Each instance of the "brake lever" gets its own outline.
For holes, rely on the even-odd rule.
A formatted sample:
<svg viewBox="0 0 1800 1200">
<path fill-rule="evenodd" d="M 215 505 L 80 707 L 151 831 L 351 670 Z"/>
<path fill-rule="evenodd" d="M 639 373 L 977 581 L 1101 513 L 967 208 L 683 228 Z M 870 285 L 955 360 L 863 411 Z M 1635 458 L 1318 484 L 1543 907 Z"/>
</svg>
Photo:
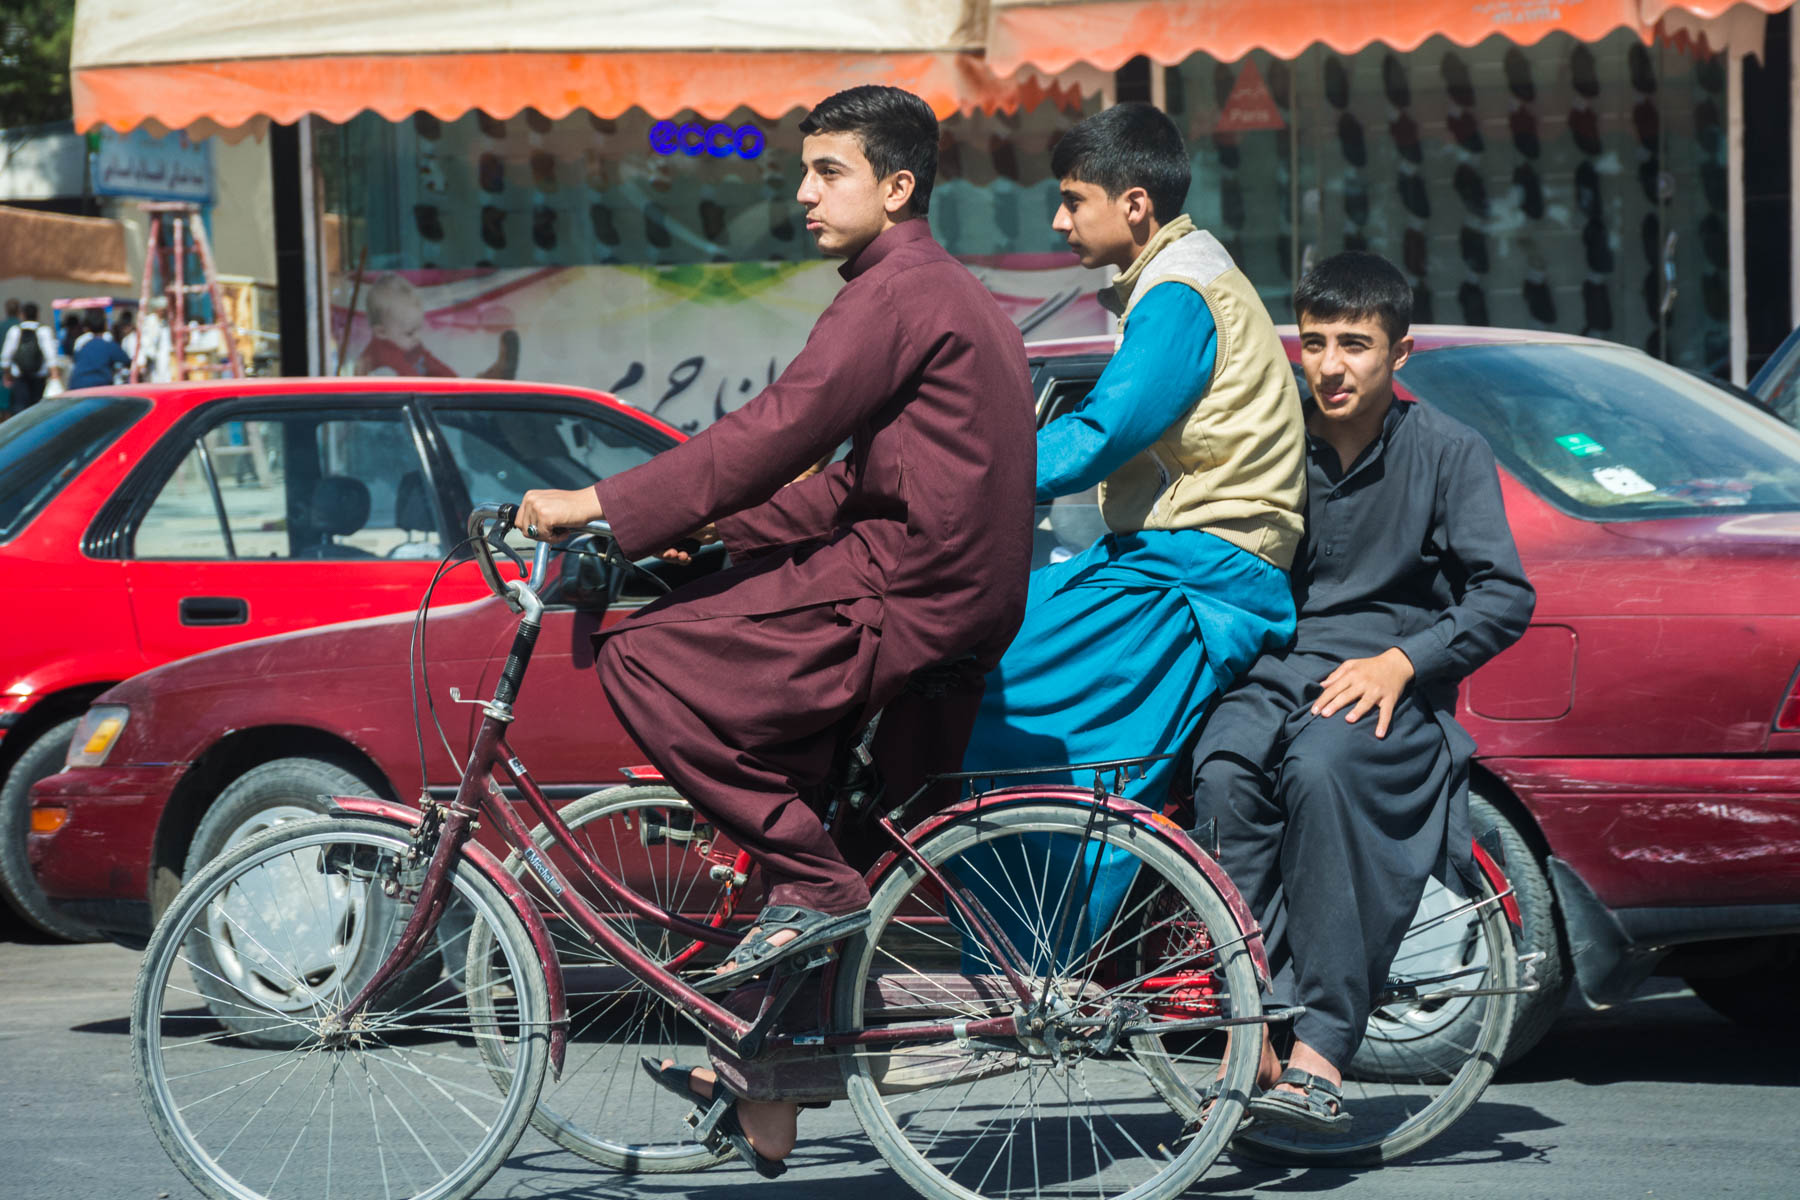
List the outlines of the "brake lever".
<svg viewBox="0 0 1800 1200">
<path fill-rule="evenodd" d="M 519 578 L 524 579 L 529 578 L 530 569 L 518 552 L 503 540 L 503 535 L 496 532 L 503 527 L 496 525 L 493 532 L 488 533 L 486 541 L 517 567 L 519 572 Z"/>
</svg>

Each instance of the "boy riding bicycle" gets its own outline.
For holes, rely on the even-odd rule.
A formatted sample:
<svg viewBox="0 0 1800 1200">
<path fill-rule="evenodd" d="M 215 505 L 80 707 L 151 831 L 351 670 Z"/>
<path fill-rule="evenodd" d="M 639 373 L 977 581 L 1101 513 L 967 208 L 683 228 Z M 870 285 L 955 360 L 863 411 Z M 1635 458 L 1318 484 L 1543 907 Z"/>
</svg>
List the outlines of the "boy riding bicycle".
<svg viewBox="0 0 1800 1200">
<path fill-rule="evenodd" d="M 1430 876 L 1449 865 L 1467 873 L 1470 843 L 1466 790 L 1472 740 L 1453 718 L 1457 683 L 1524 633 L 1535 603 L 1507 524 L 1492 453 L 1479 434 L 1435 410 L 1394 398 L 1394 375 L 1410 354 L 1411 289 L 1395 267 L 1374 254 L 1351 252 L 1328 258 L 1301 280 L 1295 299 L 1308 399 L 1308 524 L 1292 577 L 1299 616 L 1293 645 L 1259 659 L 1204 726 L 1194 757 L 1197 819 L 1217 821 L 1219 860 L 1262 925 L 1279 1002 L 1304 1005 L 1285 1072 L 1266 1036 L 1258 1083 L 1267 1090 L 1248 1107 L 1257 1120 L 1328 1134 L 1349 1124 L 1339 1085 Z"/>
<path fill-rule="evenodd" d="M 936 169 L 938 122 L 922 99 L 895 88 L 863 86 L 828 97 L 801 124 L 806 172 L 797 195 L 822 254 L 843 258 L 846 283 L 784 374 L 743 408 L 648 463 L 577 492 L 527 492 L 515 523 L 532 538 L 605 518 L 625 553 L 641 558 L 714 523 L 736 565 L 657 602 L 599 638 L 598 668 L 608 700 L 639 746 L 703 816 L 756 858 L 770 887 L 761 919 L 705 988 L 723 991 L 800 954 L 812 957 L 867 925 L 869 894 L 861 874 L 845 862 L 815 810 L 841 744 L 883 708 L 882 743 L 941 749 L 943 762 L 895 762 L 888 777 L 955 768 L 982 686 L 1021 621 L 1030 551 L 1034 468 L 1030 382 L 1020 333 L 974 276 L 933 241 L 925 217 Z M 794 1106 L 742 1102 L 738 1152 L 766 1175 L 793 1146 Z M 946 663 L 962 675 L 963 690 L 930 706 L 933 737 L 912 730 L 901 690 L 914 673 Z M 795 477 L 849 439 L 850 455 L 803 480 Z M 707 1097 L 712 1083 L 703 1071 L 686 1086 Z"/>
<path fill-rule="evenodd" d="M 1099 300 L 1121 318 L 1121 343 L 1087 398 L 1038 434 L 1037 492 L 1040 503 L 1096 486 L 1108 534 L 1071 558 L 1033 571 L 1024 625 L 989 681 L 964 766 L 968 771 L 1109 759 L 1187 746 L 1212 702 L 1261 654 L 1291 637 L 1294 612 L 1286 573 L 1301 535 L 1306 437 L 1294 378 L 1271 319 L 1250 282 L 1217 239 L 1181 212 L 1190 181 L 1190 161 L 1175 123 L 1151 105 L 1126 103 L 1087 118 L 1057 142 L 1051 161 L 1063 199 L 1053 223 L 1088 267 L 1109 266 L 1119 272 Z M 1125 794 L 1158 809 L 1180 769 L 1174 760 L 1152 761 Z"/>
</svg>

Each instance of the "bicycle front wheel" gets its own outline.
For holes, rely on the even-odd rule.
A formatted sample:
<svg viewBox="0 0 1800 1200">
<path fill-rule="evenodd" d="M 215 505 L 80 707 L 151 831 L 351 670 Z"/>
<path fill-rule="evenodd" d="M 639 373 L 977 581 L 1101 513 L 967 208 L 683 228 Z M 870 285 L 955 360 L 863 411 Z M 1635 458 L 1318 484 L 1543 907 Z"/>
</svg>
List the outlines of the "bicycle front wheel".
<svg viewBox="0 0 1800 1200">
<path fill-rule="evenodd" d="M 849 1098 L 876 1148 L 916 1191 L 949 1200 L 1065 1196 L 1112 1200 L 1170 1200 L 1200 1176 L 1227 1144 L 1254 1081 L 1257 1037 L 1226 1038 L 1220 1019 L 1258 1020 L 1261 1002 L 1244 932 L 1207 876 L 1161 834 L 1122 814 L 1090 806 L 1037 801 L 986 809 L 937 830 L 917 847 L 922 857 L 1006 934 L 1002 953 L 1030 982 L 1031 1000 L 1021 1000 L 969 921 L 919 863 L 903 859 L 875 891 L 870 928 L 846 945 L 834 993 L 834 1022 L 839 1030 L 921 1031 L 906 1043 L 847 1048 L 844 1067 Z M 1010 1015 L 1022 1020 L 1018 1036 L 977 1038 L 956 1031 L 956 1024 Z M 1224 1092 L 1202 1122 L 1202 1092 L 1217 1078 Z"/>
<path fill-rule="evenodd" d="M 423 955 L 443 958 L 447 941 L 458 948 L 439 982 L 425 991 L 392 985 L 342 1028 L 334 1018 L 391 950 L 413 907 L 409 897 L 420 872 L 405 865 L 411 839 L 391 824 L 361 819 L 322 818 L 282 823 L 213 861 L 184 887 L 159 924 L 145 953 L 134 997 L 131 1029 L 140 1097 L 161 1143 L 179 1169 L 208 1197 L 244 1200 L 354 1195 L 453 1200 L 471 1195 L 498 1169 L 528 1123 L 546 1071 L 549 1012 L 543 974 L 524 926 L 497 888 L 466 862 L 453 866 L 451 911 L 467 914 L 488 945 L 480 995 L 468 986 L 466 946 L 446 933 L 428 939 Z M 214 971 L 224 928 L 229 930 L 230 954 L 254 961 L 254 973 L 279 985 L 282 1003 L 272 1006 L 259 988 L 235 990 Z M 500 1088 L 481 1046 L 504 1043 L 510 1067 Z"/>
<path fill-rule="evenodd" d="M 1365 1036 L 1345 1074 L 1342 1092 L 1352 1125 L 1336 1135 L 1315 1135 L 1264 1124 L 1251 1124 L 1233 1146 L 1253 1158 L 1284 1165 L 1378 1165 L 1416 1151 L 1459 1119 L 1478 1099 L 1493 1076 L 1505 1047 L 1521 986 L 1519 961 L 1500 897 L 1484 876 L 1466 899 L 1431 879 L 1368 1021 Z"/>
</svg>

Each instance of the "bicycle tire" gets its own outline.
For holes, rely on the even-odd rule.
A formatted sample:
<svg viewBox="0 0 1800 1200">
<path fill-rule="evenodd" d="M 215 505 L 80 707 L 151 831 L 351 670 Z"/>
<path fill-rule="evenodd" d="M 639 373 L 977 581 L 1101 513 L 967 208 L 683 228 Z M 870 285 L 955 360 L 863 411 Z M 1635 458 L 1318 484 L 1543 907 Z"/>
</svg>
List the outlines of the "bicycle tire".
<svg viewBox="0 0 1800 1200">
<path fill-rule="evenodd" d="M 570 1020 L 568 1052 L 560 1080 L 547 1081 L 531 1123 L 557 1145 L 604 1166 L 627 1173 L 672 1173 L 703 1170 L 731 1159 L 731 1152 L 715 1153 L 693 1140 L 680 1120 L 689 1107 L 644 1076 L 639 1058 L 705 1065 L 707 1042 L 696 1026 L 620 968 L 562 916 L 522 857 L 515 851 L 505 863 L 543 908 L 565 976 Z M 708 878 L 709 854 L 693 839 L 713 840 L 686 800 L 671 787 L 625 785 L 588 794 L 563 806 L 558 813 L 587 851 L 618 880 L 648 879 L 645 898 L 658 906 L 702 917 L 715 911 L 719 886 Z M 641 920 L 614 925 L 631 931 L 640 948 L 663 963 L 692 953 L 694 943 Z M 532 831 L 533 843 L 574 881 L 581 879 L 546 825 Z M 479 941 L 471 941 L 471 990 L 479 992 L 479 964 L 488 961 Z M 580 890 L 603 914 L 616 908 L 588 887 Z M 649 822 L 662 830 L 653 846 Z"/>
<path fill-rule="evenodd" d="M 1512 1026 L 1519 983 L 1519 965 L 1512 933 L 1497 894 L 1484 876 L 1463 900 L 1434 880 L 1429 882 L 1417 916 L 1397 954 L 1384 1003 L 1377 1004 L 1343 1083 L 1344 1105 L 1354 1120 L 1340 1135 L 1309 1135 L 1256 1123 L 1242 1130 L 1232 1149 L 1258 1161 L 1291 1166 L 1386 1164 L 1416 1151 L 1449 1128 L 1478 1101 L 1501 1061 Z M 1479 968 L 1479 972 L 1439 984 L 1419 998 L 1393 995 L 1410 978 L 1427 978 Z M 1454 993 L 1487 989 L 1500 994 L 1472 996 Z M 1451 1046 L 1461 1053 L 1454 1061 L 1446 1057 Z"/>
<path fill-rule="evenodd" d="M 359 897 L 381 889 L 392 866 L 407 887 L 417 883 L 399 866 L 412 841 L 406 831 L 380 821 L 331 817 L 285 822 L 242 843 L 195 875 L 172 902 L 148 944 L 133 999 L 131 1033 L 140 1100 L 166 1153 L 202 1194 L 220 1200 L 286 1200 L 360 1191 L 425 1200 L 464 1200 L 497 1171 L 528 1125 L 548 1063 L 549 1004 L 542 969 L 523 923 L 497 888 L 466 861 L 451 869 L 452 897 L 492 932 L 491 943 L 503 966 L 487 972 L 490 988 L 506 990 L 511 1003 L 471 1002 L 464 975 L 454 970 L 424 996 L 396 988 L 376 997 L 345 1034 L 330 1034 L 324 1023 L 349 997 L 357 971 L 318 971 L 314 950 L 343 941 L 319 930 L 360 919 Z M 222 1026 L 180 974 L 205 969 L 186 948 L 227 910 L 242 942 L 262 951 L 261 969 L 284 972 L 296 985 L 317 977 L 319 1002 L 308 1014 L 263 1007 L 246 997 L 237 1029 Z M 270 1050 L 247 1043 L 241 1028 L 256 1021 L 308 1027 L 310 1035 L 291 1046 Z M 469 1044 L 510 1041 L 516 1070 L 496 1095 L 488 1062 Z M 423 953 L 442 956 L 440 940 L 433 937 Z"/>
<path fill-rule="evenodd" d="M 1196 1181 L 1226 1146 L 1254 1083 L 1257 1038 L 1239 1038 L 1223 1060 L 1225 1035 L 1214 1032 L 1128 1036 L 1109 1053 L 1066 1058 L 1060 1071 L 1023 1038 L 1007 1054 L 948 1041 L 916 1050 L 914 1063 L 953 1077 L 927 1089 L 895 1094 L 908 1065 L 903 1055 L 845 1048 L 841 1058 L 850 1102 L 874 1146 L 911 1187 L 933 1200 L 978 1200 L 1067 1194 L 1105 1200 L 1171 1200 Z M 1261 1013 L 1258 983 L 1242 929 L 1206 874 L 1162 834 L 1120 813 L 1074 803 L 1029 799 L 982 809 L 935 830 L 916 848 L 925 860 L 964 886 L 998 898 L 1017 954 L 1030 963 L 1034 982 L 1053 987 L 1076 1012 L 1095 1017 L 1125 999 L 1142 1005 L 1138 1020 L 1154 1025 L 1177 993 L 1149 990 L 1136 949 L 1170 926 L 1145 914 L 1165 895 L 1212 936 L 1211 958 L 1181 955 L 1160 962 L 1163 973 L 1188 973 L 1196 994 L 1210 987 L 1214 1013 L 1255 1020 Z M 995 965 L 960 925 L 922 866 L 903 858 L 875 890 L 870 928 L 845 944 L 832 998 L 835 1029 L 947 1019 L 932 1006 L 970 1017 L 997 1015 L 1008 1000 L 967 1003 L 948 994 Z M 1201 1092 L 1223 1066 L 1224 1093 L 1195 1131 Z M 1013 1157 L 1030 1144 L 1030 1184 L 1014 1182 Z M 1029 1084 L 1026 1117 L 1001 1132 L 1006 1113 Z M 967 1129 L 950 1132 L 950 1123 L 973 1102 Z M 1061 902 L 1063 894 L 1088 896 L 1086 911 Z M 1039 1140 L 1058 1147 L 1058 1161 L 1045 1163 Z M 1100 847 L 1083 853 L 1072 839 L 1085 836 Z M 1112 894 L 1095 908 L 1102 875 Z M 1002 1153 L 1008 1157 L 1003 1179 L 994 1179 Z M 1039 1105 L 1040 1086 L 1051 1103 Z"/>
</svg>

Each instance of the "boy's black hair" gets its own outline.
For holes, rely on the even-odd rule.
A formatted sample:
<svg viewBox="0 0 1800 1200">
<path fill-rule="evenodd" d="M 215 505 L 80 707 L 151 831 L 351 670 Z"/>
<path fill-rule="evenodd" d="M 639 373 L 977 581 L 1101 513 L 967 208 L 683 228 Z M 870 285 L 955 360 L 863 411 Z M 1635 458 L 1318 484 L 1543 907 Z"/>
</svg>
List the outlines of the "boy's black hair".
<svg viewBox="0 0 1800 1200">
<path fill-rule="evenodd" d="M 1362 251 L 1345 251 L 1322 260 L 1306 273 L 1295 290 L 1294 307 L 1297 318 L 1325 321 L 1374 317 L 1381 323 L 1392 344 L 1406 336 L 1412 320 L 1413 292 L 1402 273 L 1390 262 L 1378 254 Z"/>
<path fill-rule="evenodd" d="M 84 314 L 83 326 L 87 332 L 97 334 L 105 333 L 107 327 L 106 317 L 103 310 L 97 309 L 90 309 Z"/>
<path fill-rule="evenodd" d="M 938 164 L 939 126 L 933 110 L 919 97 L 895 86 L 863 85 L 837 92 L 816 105 L 798 126 L 802 135 L 848 132 L 856 135 L 878 181 L 903 169 L 911 172 L 915 181 L 910 207 L 914 217 L 926 215 Z"/>
<path fill-rule="evenodd" d="M 26 301 L 22 306 L 23 321 L 37 321 L 39 317 L 39 307 L 37 303 L 32 301 Z"/>
<path fill-rule="evenodd" d="M 1150 104 L 1130 102 L 1114 105 L 1082 121 L 1057 141 L 1052 154 L 1052 172 L 1059 181 L 1070 179 L 1101 187 L 1111 199 L 1136 186 L 1146 189 L 1158 223 L 1167 224 L 1182 210 L 1191 180 L 1190 161 L 1179 130 L 1168 116 Z"/>
</svg>

